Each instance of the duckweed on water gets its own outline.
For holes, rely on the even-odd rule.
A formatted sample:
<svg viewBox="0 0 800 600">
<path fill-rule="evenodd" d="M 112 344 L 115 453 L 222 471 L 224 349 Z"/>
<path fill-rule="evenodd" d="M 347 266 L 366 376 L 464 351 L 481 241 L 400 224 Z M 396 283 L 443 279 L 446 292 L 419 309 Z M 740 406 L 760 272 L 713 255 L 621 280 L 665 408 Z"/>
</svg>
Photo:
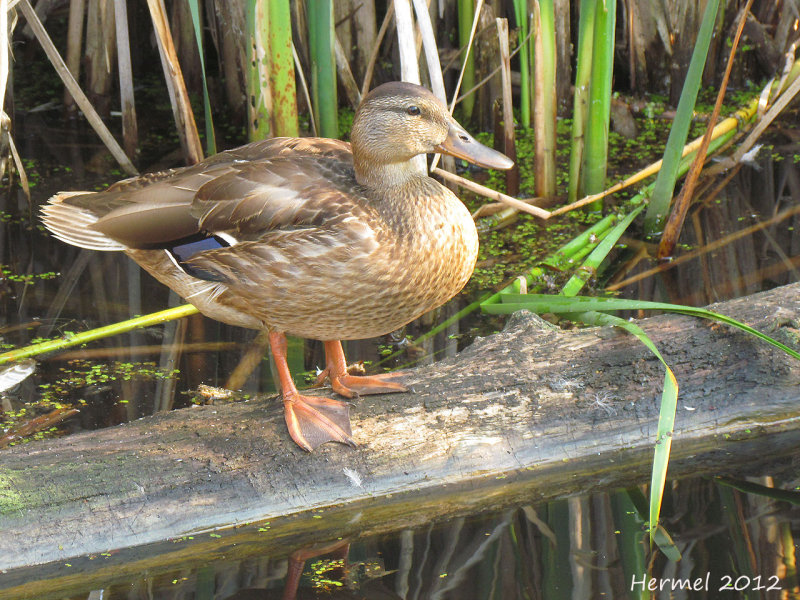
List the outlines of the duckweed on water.
<svg viewBox="0 0 800 600">
<path fill-rule="evenodd" d="M 310 566 L 310 578 L 313 588 L 319 590 L 330 590 L 331 588 L 344 586 L 342 582 L 328 577 L 328 573 L 345 568 L 344 559 L 330 559 L 328 560 L 320 560 L 313 562 Z"/>
<path fill-rule="evenodd" d="M 57 278 L 59 274 L 55 272 L 33 273 L 20 274 L 15 272 L 10 266 L 0 264 L 0 276 L 4 279 L 11 282 L 20 283 L 27 285 L 34 285 L 37 281 L 50 280 Z"/>
<path fill-rule="evenodd" d="M 59 409 L 77 408 L 88 404 L 85 396 L 99 386 L 103 386 L 116 381 L 132 381 L 164 380 L 176 378 L 180 371 L 161 368 L 152 362 L 138 363 L 128 362 L 97 363 L 81 360 L 74 360 L 58 370 L 58 374 L 52 382 L 40 383 L 37 387 L 37 397 L 31 401 L 23 402 L 19 408 L 4 412 L 0 421 L 0 431 L 7 431 L 14 427 L 40 415 Z M 37 432 L 22 440 L 24 442 L 51 437 L 57 433 L 57 427 L 52 427 L 44 431 Z M 129 401 L 121 397 L 117 402 L 124 404 Z"/>
<path fill-rule="evenodd" d="M 129 381 L 133 379 L 144 380 L 173 379 L 178 375 L 180 371 L 161 368 L 152 362 L 139 363 L 129 362 L 95 363 L 81 360 L 69 361 L 68 366 L 60 369 L 61 375 L 52 383 L 40 384 L 41 402 L 55 402 L 57 398 L 62 398 L 79 389 L 95 385 L 104 384 L 115 381 Z"/>
</svg>

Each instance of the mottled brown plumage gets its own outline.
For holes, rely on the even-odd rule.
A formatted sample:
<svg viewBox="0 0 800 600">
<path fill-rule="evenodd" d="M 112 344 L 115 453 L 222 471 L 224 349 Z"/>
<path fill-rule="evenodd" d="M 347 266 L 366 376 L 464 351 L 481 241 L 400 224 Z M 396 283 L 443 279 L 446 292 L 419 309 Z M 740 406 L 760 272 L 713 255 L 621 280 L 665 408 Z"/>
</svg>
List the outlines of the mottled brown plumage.
<svg viewBox="0 0 800 600">
<path fill-rule="evenodd" d="M 448 114 L 445 107 L 427 90 L 411 84 L 397 83 L 382 85 L 367 96 L 355 115 L 350 144 L 335 140 L 312 138 L 274 138 L 217 154 L 198 165 L 121 181 L 102 193 L 61 193 L 42 209 L 45 225 L 59 238 L 71 244 L 101 250 L 121 250 L 210 318 L 249 328 L 267 328 L 277 361 L 283 333 L 327 341 L 328 371 L 335 391 L 347 395 L 405 389 L 398 384 L 371 378 L 359 380 L 342 373 L 343 355 L 335 340 L 374 337 L 392 331 L 448 300 L 464 286 L 474 267 L 479 243 L 471 215 L 451 191 L 415 168 L 410 159 L 421 153 L 442 151 L 497 169 L 511 167 L 509 159 L 475 142 Z M 309 399 L 298 394 L 286 376 L 281 380 L 290 431 L 297 442 L 308 450 L 329 439 L 352 443 L 346 410 L 336 404 L 310 409 L 330 417 L 337 432 L 327 423 L 320 427 L 315 414 L 305 414 L 294 424 L 296 409 Z"/>
</svg>

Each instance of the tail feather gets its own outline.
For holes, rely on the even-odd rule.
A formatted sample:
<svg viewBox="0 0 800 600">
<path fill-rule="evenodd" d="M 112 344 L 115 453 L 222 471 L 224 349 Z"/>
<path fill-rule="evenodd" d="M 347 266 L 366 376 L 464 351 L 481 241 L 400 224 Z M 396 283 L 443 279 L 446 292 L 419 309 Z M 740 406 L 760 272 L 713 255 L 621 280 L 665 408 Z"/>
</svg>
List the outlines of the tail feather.
<svg viewBox="0 0 800 600">
<path fill-rule="evenodd" d="M 50 198 L 49 202 L 41 208 L 41 217 L 45 226 L 56 238 L 69 244 L 88 249 L 104 251 L 119 251 L 126 250 L 125 246 L 90 227 L 98 220 L 98 216 L 84 208 L 63 201 L 71 196 L 87 194 L 84 192 L 62 192 Z"/>
</svg>

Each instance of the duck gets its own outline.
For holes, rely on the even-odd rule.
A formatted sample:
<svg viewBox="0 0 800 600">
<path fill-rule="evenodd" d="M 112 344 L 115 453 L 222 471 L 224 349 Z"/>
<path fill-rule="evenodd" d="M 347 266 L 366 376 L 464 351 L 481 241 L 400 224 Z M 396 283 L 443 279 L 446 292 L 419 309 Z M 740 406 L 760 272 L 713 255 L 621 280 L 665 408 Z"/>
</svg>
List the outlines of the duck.
<svg viewBox="0 0 800 600">
<path fill-rule="evenodd" d="M 455 296 L 471 277 L 478 253 L 478 236 L 471 214 L 454 193 L 421 169 L 414 157 L 431 153 L 447 154 L 485 168 L 508 169 L 514 165 L 508 157 L 478 142 L 450 114 L 445 104 L 424 87 L 406 82 L 388 82 L 375 88 L 363 98 L 354 116 L 349 142 L 324 138 L 270 138 L 221 152 L 195 165 L 125 179 L 100 192 L 61 192 L 50 198 L 40 211 L 43 223 L 56 239 L 86 249 L 123 252 L 209 318 L 245 328 L 267 331 L 289 434 L 299 447 L 309 452 L 328 441 L 354 446 L 348 401 L 300 394 L 287 365 L 287 335 L 323 341 L 326 365 L 319 379 L 329 381 L 333 392 L 350 400 L 360 395 L 409 391 L 393 374 L 349 375 L 341 341 L 377 337 L 396 330 Z"/>
</svg>

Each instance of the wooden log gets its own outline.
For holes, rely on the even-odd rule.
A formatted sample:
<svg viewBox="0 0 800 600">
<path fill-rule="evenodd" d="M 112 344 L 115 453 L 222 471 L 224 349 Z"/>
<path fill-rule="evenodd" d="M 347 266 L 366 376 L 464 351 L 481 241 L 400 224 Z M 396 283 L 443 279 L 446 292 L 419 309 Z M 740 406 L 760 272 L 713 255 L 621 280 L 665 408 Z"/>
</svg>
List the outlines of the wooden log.
<svg viewBox="0 0 800 600">
<path fill-rule="evenodd" d="M 227 558 L 252 553 L 283 555 L 305 540 L 370 534 L 419 524 L 436 517 L 646 482 L 649 478 L 663 372 L 659 362 L 632 337 L 610 328 L 561 331 L 526 313 L 517 314 L 503 332 L 481 339 L 454 358 L 406 374 L 414 393 L 366 397 L 356 401 L 352 413 L 356 449 L 330 443 L 307 455 L 289 440 L 279 406 L 273 398 L 179 410 L 98 431 L 13 447 L 0 455 L 0 600 L 23 590 L 40 598 L 96 578 L 106 585 L 127 574 L 191 563 L 203 552 L 224 552 Z M 760 341 L 722 325 L 679 315 L 661 315 L 640 321 L 675 372 L 681 387 L 670 476 L 703 471 L 731 473 L 758 459 L 772 459 L 786 443 L 795 449 L 800 435 L 800 362 Z M 711 307 L 763 330 L 797 349 L 800 312 L 800 283 Z M 80 556 L 117 551 L 102 561 Z M 40 582 L 31 588 L 32 572 Z"/>
</svg>

